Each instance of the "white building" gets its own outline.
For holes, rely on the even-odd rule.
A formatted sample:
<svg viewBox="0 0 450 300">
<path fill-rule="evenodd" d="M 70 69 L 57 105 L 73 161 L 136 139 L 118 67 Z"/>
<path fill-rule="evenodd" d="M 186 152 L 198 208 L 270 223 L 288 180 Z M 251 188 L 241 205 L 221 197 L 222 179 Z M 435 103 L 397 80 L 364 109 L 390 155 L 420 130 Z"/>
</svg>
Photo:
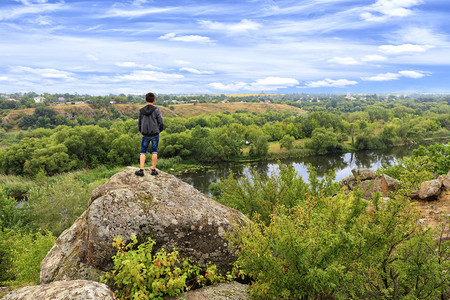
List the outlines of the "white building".
<svg viewBox="0 0 450 300">
<path fill-rule="evenodd" d="M 45 99 L 45 97 L 39 96 L 38 96 L 34 98 L 35 103 L 43 103 L 43 102 Z"/>
</svg>

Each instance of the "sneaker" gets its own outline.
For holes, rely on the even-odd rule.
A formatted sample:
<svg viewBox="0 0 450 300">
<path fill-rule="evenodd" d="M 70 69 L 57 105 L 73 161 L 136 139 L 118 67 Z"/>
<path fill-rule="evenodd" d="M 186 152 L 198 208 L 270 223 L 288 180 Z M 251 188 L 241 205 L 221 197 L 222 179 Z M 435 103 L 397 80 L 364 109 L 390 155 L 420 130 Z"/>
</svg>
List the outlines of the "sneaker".
<svg viewBox="0 0 450 300">
<path fill-rule="evenodd" d="M 154 169 L 152 169 L 151 175 L 158 175 L 158 172 Z"/>
<path fill-rule="evenodd" d="M 144 170 L 141 169 L 137 171 L 136 170 L 135 175 L 140 176 L 144 176 Z"/>
</svg>

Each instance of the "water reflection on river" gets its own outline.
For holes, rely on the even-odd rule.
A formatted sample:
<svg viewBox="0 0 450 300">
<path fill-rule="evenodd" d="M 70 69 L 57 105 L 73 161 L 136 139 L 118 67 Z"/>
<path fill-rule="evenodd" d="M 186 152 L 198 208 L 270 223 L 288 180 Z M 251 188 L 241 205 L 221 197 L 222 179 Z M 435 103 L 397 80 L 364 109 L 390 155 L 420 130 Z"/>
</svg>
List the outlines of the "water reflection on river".
<svg viewBox="0 0 450 300">
<path fill-rule="evenodd" d="M 375 170 L 379 168 L 384 163 L 391 165 L 395 160 L 411 154 L 413 147 L 398 147 L 389 149 L 366 151 L 333 155 L 315 156 L 286 160 L 282 160 L 281 163 L 287 165 L 293 165 L 299 175 L 306 181 L 308 181 L 308 176 L 307 169 L 309 164 L 315 167 L 319 177 L 323 177 L 330 169 L 336 169 L 336 182 L 350 175 L 353 168 L 367 168 Z M 200 191 L 206 194 L 210 194 L 208 188 L 211 183 L 219 181 L 223 178 L 228 177 L 231 171 L 235 174 L 235 178 L 239 178 L 248 173 L 251 166 L 260 174 L 269 174 L 278 172 L 278 162 L 274 161 L 261 161 L 249 163 L 223 163 L 215 165 L 212 169 L 206 172 L 191 174 L 182 174 L 177 177 L 190 184 Z"/>
</svg>

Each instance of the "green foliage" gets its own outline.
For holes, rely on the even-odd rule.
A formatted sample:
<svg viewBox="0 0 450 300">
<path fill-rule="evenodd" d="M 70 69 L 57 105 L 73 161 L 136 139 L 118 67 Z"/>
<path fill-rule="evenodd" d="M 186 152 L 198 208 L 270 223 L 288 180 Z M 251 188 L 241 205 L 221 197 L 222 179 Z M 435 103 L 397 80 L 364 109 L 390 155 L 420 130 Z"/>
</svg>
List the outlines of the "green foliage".
<svg viewBox="0 0 450 300">
<path fill-rule="evenodd" d="M 440 248 L 432 247 L 434 236 L 430 231 L 421 229 L 417 224 L 418 216 L 407 199 L 401 197 L 385 202 L 375 198 L 370 213 L 366 212 L 369 203 L 357 195 L 340 193 L 334 198 L 317 195 L 310 195 L 297 205 L 289 208 L 279 205 L 271 216 L 270 223 L 259 221 L 237 229 L 235 233 L 228 236 L 238 252 L 237 265 L 252 278 L 251 292 L 256 298 L 273 299 L 285 298 L 290 299 L 312 298 L 317 299 L 331 298 L 344 299 L 425 298 L 444 297 L 450 285 L 450 276 L 447 271 L 449 266 L 450 242 L 440 239 Z"/>
<path fill-rule="evenodd" d="M 126 245 L 121 236 L 114 240 L 113 245 L 118 251 L 113 257 L 114 265 L 114 269 L 106 273 L 102 281 L 113 284 L 116 288 L 115 293 L 118 298 L 123 299 L 162 299 L 166 295 L 175 297 L 191 287 L 187 285 L 193 282 L 201 286 L 208 284 L 214 284 L 224 281 L 224 277 L 219 273 L 215 265 L 208 265 L 204 273 L 201 272 L 202 268 L 192 265 L 188 259 L 180 260 L 178 251 L 174 250 L 168 254 L 163 248 L 154 254 L 152 252 L 155 242 L 149 238 L 148 242 L 137 245 L 138 242 L 136 236 L 131 236 L 131 242 Z"/>
<path fill-rule="evenodd" d="M 285 148 L 283 149 L 291 150 L 293 148 L 293 144 L 295 140 L 295 138 L 289 135 L 285 135 L 280 141 L 280 148 Z"/>
<path fill-rule="evenodd" d="M 34 285 L 39 284 L 40 264 L 48 252 L 54 244 L 56 238 L 49 232 L 41 233 L 35 233 L 21 232 L 14 230 L 9 230 L 5 231 L 0 231 L 0 275 L 0 285 L 20 285 L 27 284 Z"/>
<path fill-rule="evenodd" d="M 252 219 L 258 218 L 266 224 L 270 223 L 270 217 L 276 208 L 280 206 L 291 208 L 303 202 L 311 195 L 320 195 L 329 196 L 338 191 L 338 184 L 333 182 L 334 174 L 332 171 L 321 180 L 317 179 L 317 174 L 313 168 L 309 168 L 309 176 L 310 184 L 308 184 L 298 175 L 293 166 L 284 166 L 279 163 L 279 173 L 268 176 L 262 175 L 254 169 L 250 169 L 250 174 L 238 180 L 234 179 L 232 174 L 220 184 L 220 195 L 217 199 L 220 203 L 234 208 L 240 211 Z"/>
<path fill-rule="evenodd" d="M 0 189 L 0 231 L 3 231 L 7 229 L 19 229 L 26 226 L 28 222 L 27 215 L 22 208 L 18 206 L 17 200 L 13 198 L 7 197 L 4 193 L 2 189 Z"/>
<path fill-rule="evenodd" d="M 450 146 L 441 144 L 434 144 L 427 147 L 421 146 L 413 151 L 413 157 L 426 157 L 430 162 L 432 164 L 433 172 L 440 175 L 445 174 L 450 170 Z"/>
<path fill-rule="evenodd" d="M 327 129 L 323 127 L 319 127 L 314 129 L 311 135 L 311 140 L 306 146 L 314 150 L 318 154 L 323 154 L 337 152 L 341 152 L 343 148 L 342 144 L 339 141 L 338 135 L 334 132 L 332 128 Z"/>
<path fill-rule="evenodd" d="M 78 217 L 82 214 L 86 207 L 93 189 L 98 186 L 98 182 L 94 182 L 88 185 L 77 179 L 77 174 L 72 173 L 63 177 L 51 179 L 39 186 L 35 186 L 29 191 L 28 201 L 24 204 L 24 208 L 31 221 L 32 226 L 37 229 L 39 228 L 51 231 L 55 236 L 59 236 L 65 229 L 69 228 Z"/>
</svg>

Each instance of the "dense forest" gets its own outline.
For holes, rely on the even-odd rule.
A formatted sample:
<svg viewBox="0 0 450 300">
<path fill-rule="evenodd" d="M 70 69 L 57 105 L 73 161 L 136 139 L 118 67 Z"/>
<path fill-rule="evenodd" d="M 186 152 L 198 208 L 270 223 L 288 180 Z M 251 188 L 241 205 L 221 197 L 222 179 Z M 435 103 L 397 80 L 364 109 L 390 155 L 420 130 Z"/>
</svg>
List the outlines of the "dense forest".
<svg viewBox="0 0 450 300">
<path fill-rule="evenodd" d="M 447 173 L 450 167 L 448 140 L 450 127 L 450 96 L 428 95 L 383 96 L 379 95 L 290 95 L 192 95 L 188 96 L 158 95 L 156 104 L 163 108 L 165 130 L 160 134 L 158 168 L 168 172 L 226 161 L 275 160 L 282 158 L 375 149 L 427 142 L 436 144 L 415 150 L 413 155 L 378 171 L 403 181 L 403 185 L 392 198 L 392 202 L 382 202 L 379 197 L 368 202 L 357 193 L 344 194 L 333 180 L 333 170 L 321 181 L 310 171 L 310 184 L 305 183 L 291 167 L 281 166 L 279 177 L 266 177 L 253 172 L 249 178 L 238 180 L 231 176 L 215 186 L 214 196 L 216 200 L 241 211 L 254 221 L 253 225 L 243 229 L 229 240 L 239 252 L 235 276 L 246 276 L 252 283 L 252 292 L 256 297 L 296 299 L 304 297 L 317 299 L 332 298 L 409 298 L 446 297 L 450 284 L 448 271 L 450 250 L 448 241 L 434 248 L 436 232 L 419 226 L 417 213 L 405 196 L 417 188 L 419 183 Z M 143 96 L 135 95 L 91 96 L 87 95 L 18 93 L 0 96 L 0 285 L 18 286 L 38 283 L 40 262 L 61 232 L 70 226 L 84 210 L 91 191 L 125 166 L 137 166 L 141 138 L 137 124 L 137 112 L 145 103 Z M 191 105 L 194 109 L 206 104 L 211 109 L 229 104 L 230 110 L 181 117 L 176 113 Z M 293 109 L 251 110 L 251 103 L 271 103 L 275 109 L 288 106 Z M 232 103 L 245 103 L 240 109 L 232 109 Z M 79 110 L 76 105 L 85 105 L 89 110 Z M 119 105 L 128 105 L 126 111 Z"/>
</svg>

